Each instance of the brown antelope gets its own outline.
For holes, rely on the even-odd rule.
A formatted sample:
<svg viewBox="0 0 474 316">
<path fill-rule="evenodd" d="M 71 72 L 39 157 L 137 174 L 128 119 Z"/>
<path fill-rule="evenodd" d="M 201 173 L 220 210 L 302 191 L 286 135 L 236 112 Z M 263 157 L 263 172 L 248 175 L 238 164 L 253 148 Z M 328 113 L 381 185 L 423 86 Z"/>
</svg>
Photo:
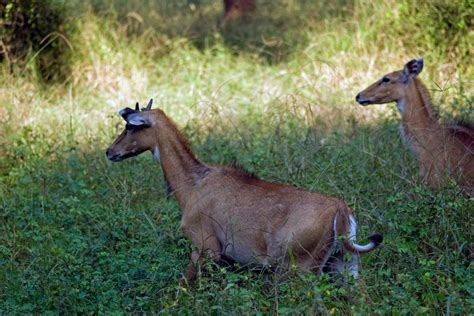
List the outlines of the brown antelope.
<svg viewBox="0 0 474 316">
<path fill-rule="evenodd" d="M 430 98 L 426 88 L 416 76 L 423 70 L 423 59 L 414 59 L 405 64 L 404 69 L 387 74 L 364 90 L 356 96 L 356 101 L 362 105 L 396 102 L 398 110 L 401 115 L 401 136 L 413 151 L 418 161 L 421 175 L 430 187 L 435 188 L 443 186 L 447 177 L 454 178 L 469 195 L 474 196 L 474 128 L 458 123 L 453 125 L 443 126 L 439 121 L 430 103 Z"/>
<path fill-rule="evenodd" d="M 246 172 L 235 168 L 206 165 L 199 161 L 193 153 L 184 137 L 178 130 L 174 123 L 159 109 L 151 110 L 152 99 L 148 106 L 140 111 L 137 103 L 136 109 L 124 108 L 119 113 L 127 123 L 125 129 L 107 150 L 106 155 L 110 161 L 120 161 L 147 151 L 151 151 L 156 160 L 160 160 L 165 178 L 178 202 L 182 212 L 181 226 L 187 238 L 191 240 L 195 249 L 192 253 L 191 260 L 185 275 L 188 280 L 192 280 L 196 273 L 195 266 L 204 255 L 214 260 L 229 259 L 243 265 L 254 265 L 264 267 L 274 266 L 281 263 L 284 268 L 293 263 L 300 269 L 319 273 L 323 269 L 335 272 L 347 271 L 356 278 L 359 271 L 358 254 L 372 251 L 382 242 L 382 236 L 376 233 L 369 237 L 370 241 L 367 245 L 359 245 L 355 243 L 357 225 L 350 209 L 340 200 L 286 185 L 265 182 Z M 345 252 L 352 254 L 352 259 L 344 263 L 343 256 Z"/>
<path fill-rule="evenodd" d="M 225 18 L 224 16 L 225 21 L 232 21 L 237 20 L 244 16 L 248 15 L 256 10 L 255 0 L 224 0 Z"/>
</svg>

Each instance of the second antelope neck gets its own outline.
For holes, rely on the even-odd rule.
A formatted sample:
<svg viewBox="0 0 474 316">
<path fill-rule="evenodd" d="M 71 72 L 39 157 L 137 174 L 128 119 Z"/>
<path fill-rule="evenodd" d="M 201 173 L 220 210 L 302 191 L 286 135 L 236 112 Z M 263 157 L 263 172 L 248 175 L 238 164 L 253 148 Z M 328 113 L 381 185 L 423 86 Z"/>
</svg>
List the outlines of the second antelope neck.
<svg viewBox="0 0 474 316">
<path fill-rule="evenodd" d="M 172 121 L 166 117 L 165 113 L 159 113 L 158 118 L 156 134 L 158 145 L 160 160 L 164 174 L 180 205 L 185 204 L 185 200 L 190 194 L 197 181 L 207 173 L 208 168 L 197 159 L 191 150 L 186 140 L 181 134 Z"/>
<path fill-rule="evenodd" d="M 439 138 L 440 141 L 442 137 L 442 129 L 436 117 L 431 108 L 429 97 L 422 83 L 416 78 L 413 83 L 409 87 L 409 93 L 405 99 L 398 101 L 402 103 L 403 110 L 402 114 L 402 123 L 404 132 L 409 138 L 414 139 L 418 142 L 423 142 L 423 140 L 428 139 L 435 140 L 432 138 Z"/>
</svg>

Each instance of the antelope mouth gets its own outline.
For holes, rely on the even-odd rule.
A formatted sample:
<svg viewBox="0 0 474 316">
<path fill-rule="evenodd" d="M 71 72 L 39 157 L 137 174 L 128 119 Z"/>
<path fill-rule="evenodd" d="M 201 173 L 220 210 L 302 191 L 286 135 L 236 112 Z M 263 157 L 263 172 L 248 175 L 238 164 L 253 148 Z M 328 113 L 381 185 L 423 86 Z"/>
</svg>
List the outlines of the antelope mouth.
<svg viewBox="0 0 474 316">
<path fill-rule="evenodd" d="M 122 161 L 128 158 L 136 156 L 145 151 L 141 150 L 143 151 L 134 151 L 126 153 L 118 154 L 112 154 L 108 152 L 106 152 L 106 154 L 107 158 L 111 161 L 116 162 Z"/>
<path fill-rule="evenodd" d="M 118 162 L 124 159 L 123 158 L 120 154 L 116 154 L 114 155 L 107 155 L 107 157 L 110 161 L 117 162 Z"/>
<path fill-rule="evenodd" d="M 359 100 L 357 101 L 360 105 L 365 106 L 370 104 L 372 103 L 368 100 Z"/>
<path fill-rule="evenodd" d="M 361 94 L 360 93 L 356 95 L 355 101 L 357 102 L 361 105 L 364 106 L 368 105 L 372 103 L 370 99 L 365 99 L 361 98 Z"/>
</svg>

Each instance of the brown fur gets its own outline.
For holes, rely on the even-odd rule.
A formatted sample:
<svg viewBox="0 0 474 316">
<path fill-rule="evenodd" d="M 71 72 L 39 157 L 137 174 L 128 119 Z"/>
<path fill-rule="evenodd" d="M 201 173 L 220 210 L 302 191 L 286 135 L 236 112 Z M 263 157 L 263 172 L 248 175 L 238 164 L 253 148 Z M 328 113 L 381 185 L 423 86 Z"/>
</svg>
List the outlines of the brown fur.
<svg viewBox="0 0 474 316">
<path fill-rule="evenodd" d="M 291 186 L 266 182 L 242 170 L 228 167 L 205 165 L 196 158 L 185 139 L 170 119 L 160 110 L 133 113 L 148 126 L 124 131 L 107 151 L 107 157 L 116 162 L 130 156 L 130 151 L 137 154 L 147 150 L 155 151 L 158 146 L 163 171 L 182 210 L 181 228 L 196 248 L 192 255 L 192 261 L 186 273 L 187 279 L 191 279 L 196 275 L 195 264 L 205 255 L 217 261 L 223 255 L 243 265 L 273 266 L 278 265 L 288 266 L 293 255 L 297 266 L 304 270 L 320 272 L 338 242 L 337 236 L 348 236 L 350 229 L 349 216 L 352 212 L 342 201 L 316 193 L 301 190 Z M 334 224 L 336 217 L 338 218 L 335 233 Z M 350 251 L 357 252 L 352 246 Z"/>
<path fill-rule="evenodd" d="M 457 123 L 454 124 L 446 126 L 447 131 L 449 132 L 455 137 L 460 140 L 469 151 L 474 152 L 474 127 L 471 126 L 467 124 Z"/>
<path fill-rule="evenodd" d="M 240 18 L 249 14 L 255 11 L 256 7 L 255 0 L 224 0 L 225 17 L 225 21 L 232 21 L 240 19 Z"/>
<path fill-rule="evenodd" d="M 430 187 L 438 188 L 444 185 L 447 177 L 453 178 L 470 195 L 474 195 L 474 130 L 467 125 L 457 124 L 449 126 L 443 126 L 438 120 L 438 116 L 432 108 L 429 95 L 425 86 L 416 76 L 423 69 L 423 60 L 413 60 L 406 64 L 404 70 L 397 71 L 385 75 L 383 79 L 376 82 L 357 95 L 356 101 L 363 105 L 396 102 L 402 117 L 401 127 L 402 137 L 408 142 L 418 161 L 421 175 Z"/>
</svg>

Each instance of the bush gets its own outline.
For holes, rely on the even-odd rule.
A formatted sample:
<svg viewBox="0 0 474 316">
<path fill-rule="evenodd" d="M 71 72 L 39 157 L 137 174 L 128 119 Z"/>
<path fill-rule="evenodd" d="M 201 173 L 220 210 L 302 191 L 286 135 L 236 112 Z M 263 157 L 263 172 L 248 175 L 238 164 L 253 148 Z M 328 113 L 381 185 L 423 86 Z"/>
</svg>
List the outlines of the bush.
<svg viewBox="0 0 474 316">
<path fill-rule="evenodd" d="M 424 44 L 426 49 L 431 48 L 440 48 L 440 53 L 445 53 L 450 57 L 456 57 L 467 58 L 470 50 L 470 42 L 472 42 L 472 30 L 474 18 L 474 12 L 472 9 L 472 4 L 471 0 L 451 1 L 438 0 L 436 1 L 406 1 L 401 8 L 401 19 L 410 21 L 413 26 L 422 31 L 412 33 L 411 36 L 415 35 L 415 38 Z"/>
<path fill-rule="evenodd" d="M 48 81 L 52 79 L 61 79 L 65 71 L 66 67 L 65 53 L 70 45 L 65 36 L 67 28 L 66 24 L 65 4 L 61 1 L 0 0 L 0 13 L 1 17 L 0 24 L 0 61 L 6 62 L 10 71 L 17 65 L 24 67 L 30 65 L 36 66 L 41 78 Z"/>
</svg>

